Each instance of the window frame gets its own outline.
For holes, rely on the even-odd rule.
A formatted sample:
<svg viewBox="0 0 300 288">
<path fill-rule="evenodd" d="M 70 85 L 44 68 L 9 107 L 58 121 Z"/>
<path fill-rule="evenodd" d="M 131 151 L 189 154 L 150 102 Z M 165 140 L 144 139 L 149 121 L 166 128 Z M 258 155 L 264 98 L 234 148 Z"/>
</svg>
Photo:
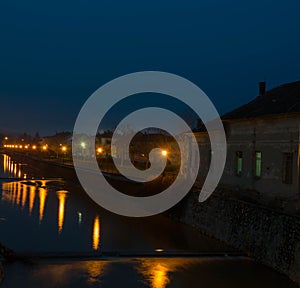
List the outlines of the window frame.
<svg viewBox="0 0 300 288">
<path fill-rule="evenodd" d="M 235 156 L 235 172 L 236 176 L 241 177 L 242 177 L 243 173 L 243 151 L 236 151 Z"/>
<path fill-rule="evenodd" d="M 257 149 L 254 153 L 254 178 L 256 179 L 260 179 L 262 176 L 262 151 L 258 150 Z M 257 156 L 260 155 L 259 157 Z"/>
</svg>

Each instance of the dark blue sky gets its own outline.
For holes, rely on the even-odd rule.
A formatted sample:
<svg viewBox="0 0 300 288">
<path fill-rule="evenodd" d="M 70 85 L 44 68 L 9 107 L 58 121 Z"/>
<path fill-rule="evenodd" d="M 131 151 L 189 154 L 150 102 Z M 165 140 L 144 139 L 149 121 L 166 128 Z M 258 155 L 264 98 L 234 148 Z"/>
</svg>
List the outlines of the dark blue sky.
<svg viewBox="0 0 300 288">
<path fill-rule="evenodd" d="M 299 0 L 259 0 L 247 1 L 213 0 L 209 1 L 189 0 L 153 0 L 149 1 L 115 0 L 46 0 L 42 1 L 0 0 L 0 93 L 1 101 L 0 128 L 24 132 L 48 134 L 62 130 L 72 130 L 75 119 L 82 105 L 92 92 L 109 80 L 127 73 L 146 70 L 159 70 L 175 73 L 191 80 L 206 92 L 221 114 L 249 101 L 257 95 L 257 81 L 266 80 L 268 89 L 286 82 L 300 80 L 300 4 Z"/>
</svg>

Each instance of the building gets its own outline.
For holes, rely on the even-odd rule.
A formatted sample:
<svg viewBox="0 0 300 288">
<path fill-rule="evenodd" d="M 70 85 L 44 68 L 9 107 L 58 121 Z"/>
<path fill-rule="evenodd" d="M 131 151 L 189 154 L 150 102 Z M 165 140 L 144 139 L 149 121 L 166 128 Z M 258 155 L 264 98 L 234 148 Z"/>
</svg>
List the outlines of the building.
<svg viewBox="0 0 300 288">
<path fill-rule="evenodd" d="M 264 81 L 259 84 L 259 96 L 249 103 L 226 114 L 222 118 L 227 140 L 227 157 L 225 169 L 219 185 L 227 193 L 245 199 L 249 199 L 270 205 L 283 208 L 288 207 L 296 207 L 299 199 L 300 189 L 300 146 L 299 142 L 300 132 L 300 81 L 283 85 L 266 92 Z M 199 144 L 201 158 L 200 169 L 197 182 L 200 187 L 206 177 L 210 161 L 210 146 L 207 132 L 196 132 L 195 135 Z"/>
</svg>

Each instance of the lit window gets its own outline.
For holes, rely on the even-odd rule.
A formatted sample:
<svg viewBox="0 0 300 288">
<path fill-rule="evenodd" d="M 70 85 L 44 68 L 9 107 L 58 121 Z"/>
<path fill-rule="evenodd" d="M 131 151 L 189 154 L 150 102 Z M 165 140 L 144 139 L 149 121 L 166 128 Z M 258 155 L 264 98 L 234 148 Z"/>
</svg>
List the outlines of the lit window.
<svg viewBox="0 0 300 288">
<path fill-rule="evenodd" d="M 258 151 L 256 151 L 255 154 L 255 177 L 260 178 L 261 176 L 261 170 L 262 156 L 262 152 Z"/>
<path fill-rule="evenodd" d="M 241 176 L 242 174 L 243 157 L 243 152 L 241 151 L 237 151 L 236 154 L 236 172 L 237 176 Z"/>
</svg>

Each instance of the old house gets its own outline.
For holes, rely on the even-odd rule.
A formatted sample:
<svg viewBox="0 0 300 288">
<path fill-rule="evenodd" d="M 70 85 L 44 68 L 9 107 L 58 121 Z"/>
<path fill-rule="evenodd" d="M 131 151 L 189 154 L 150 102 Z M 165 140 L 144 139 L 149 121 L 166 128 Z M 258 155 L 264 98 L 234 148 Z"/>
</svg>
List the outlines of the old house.
<svg viewBox="0 0 300 288">
<path fill-rule="evenodd" d="M 219 187 L 242 198 L 249 198 L 272 205 L 280 206 L 289 204 L 294 205 L 298 199 L 300 191 L 300 147 L 299 143 L 300 131 L 300 81 L 280 86 L 266 92 L 264 82 L 260 83 L 259 96 L 249 103 L 238 108 L 226 114 L 222 117 L 227 139 L 227 157 L 225 169 Z M 202 184 L 206 176 L 210 162 L 211 151 L 208 137 L 206 132 L 195 132 L 200 149 L 201 159 L 200 170 L 198 178 L 198 186 Z"/>
</svg>

